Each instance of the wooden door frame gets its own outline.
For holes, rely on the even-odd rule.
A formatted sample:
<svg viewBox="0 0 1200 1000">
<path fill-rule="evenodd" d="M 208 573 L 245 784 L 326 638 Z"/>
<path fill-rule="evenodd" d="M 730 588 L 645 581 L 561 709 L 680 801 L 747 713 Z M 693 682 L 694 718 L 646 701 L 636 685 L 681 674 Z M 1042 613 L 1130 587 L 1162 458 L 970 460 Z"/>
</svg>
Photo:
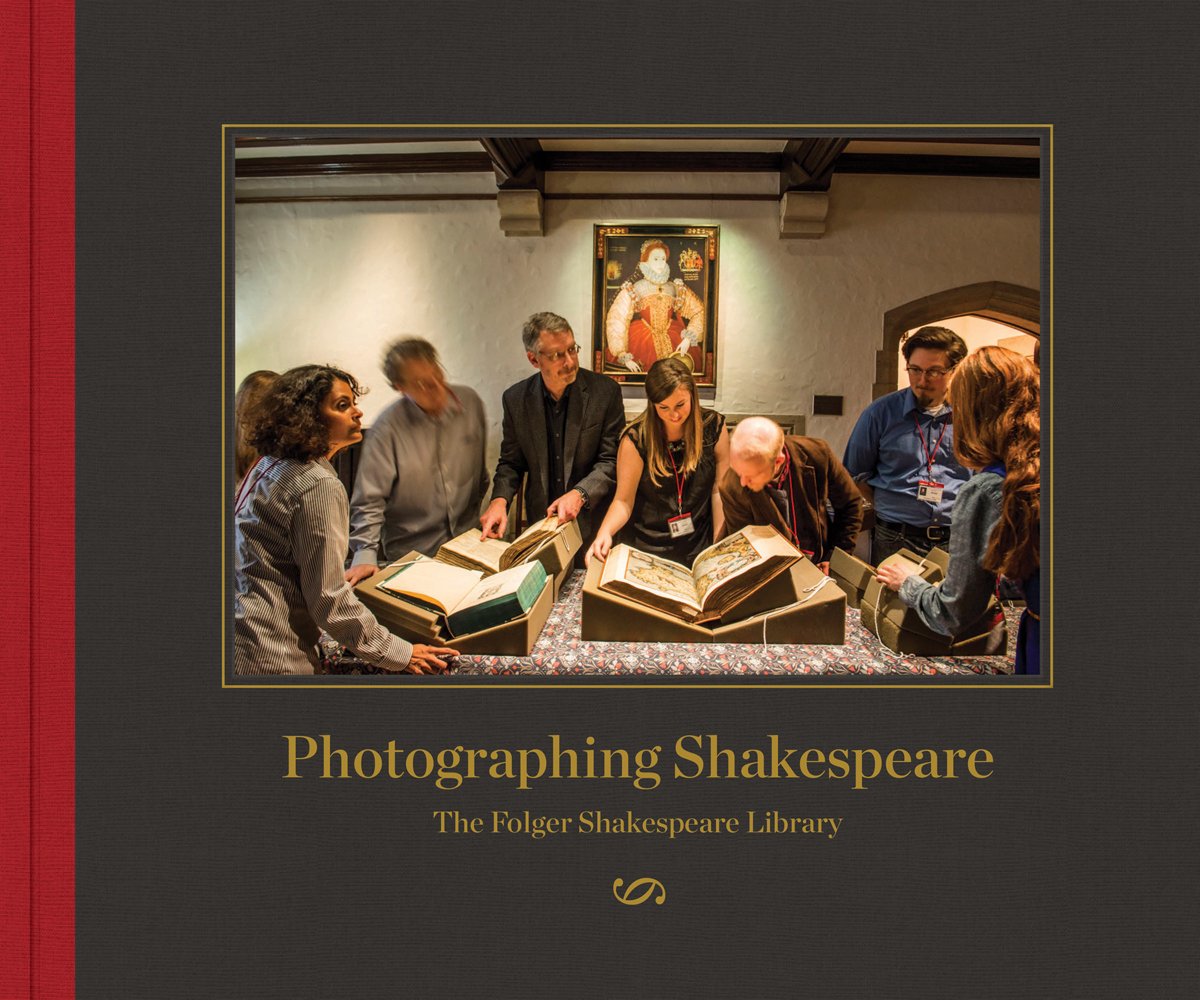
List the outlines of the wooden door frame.
<svg viewBox="0 0 1200 1000">
<path fill-rule="evenodd" d="M 872 389 L 872 398 L 876 399 L 895 390 L 898 382 L 898 359 L 901 337 L 908 330 L 958 316 L 973 315 L 1001 323 L 1040 339 L 1040 294 L 1038 290 L 999 281 L 988 281 L 946 290 L 916 299 L 887 311 L 883 319 L 883 347 L 877 353 L 875 382 Z"/>
</svg>

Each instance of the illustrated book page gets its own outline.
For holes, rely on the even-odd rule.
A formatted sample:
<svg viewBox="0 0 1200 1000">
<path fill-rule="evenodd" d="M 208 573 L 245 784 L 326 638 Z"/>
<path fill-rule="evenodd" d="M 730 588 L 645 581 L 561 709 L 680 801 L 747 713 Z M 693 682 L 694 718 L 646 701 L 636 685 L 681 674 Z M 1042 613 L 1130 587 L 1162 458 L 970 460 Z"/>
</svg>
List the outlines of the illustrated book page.
<svg viewBox="0 0 1200 1000">
<path fill-rule="evenodd" d="M 605 564 L 600 583 L 601 587 L 695 623 L 715 620 L 803 556 L 772 527 L 751 525 L 706 549 L 697 557 L 691 571 L 679 564 L 623 545 L 614 546 Z"/>
</svg>

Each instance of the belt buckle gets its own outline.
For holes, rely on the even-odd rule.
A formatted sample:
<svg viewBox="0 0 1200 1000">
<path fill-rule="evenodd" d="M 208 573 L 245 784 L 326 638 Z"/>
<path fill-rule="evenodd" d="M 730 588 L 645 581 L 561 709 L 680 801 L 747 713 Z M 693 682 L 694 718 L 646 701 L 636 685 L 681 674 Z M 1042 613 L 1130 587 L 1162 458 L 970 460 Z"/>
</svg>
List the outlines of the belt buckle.
<svg viewBox="0 0 1200 1000">
<path fill-rule="evenodd" d="M 929 525 L 925 530 L 925 535 L 928 541 L 943 541 L 948 533 L 946 527 L 942 525 Z"/>
</svg>

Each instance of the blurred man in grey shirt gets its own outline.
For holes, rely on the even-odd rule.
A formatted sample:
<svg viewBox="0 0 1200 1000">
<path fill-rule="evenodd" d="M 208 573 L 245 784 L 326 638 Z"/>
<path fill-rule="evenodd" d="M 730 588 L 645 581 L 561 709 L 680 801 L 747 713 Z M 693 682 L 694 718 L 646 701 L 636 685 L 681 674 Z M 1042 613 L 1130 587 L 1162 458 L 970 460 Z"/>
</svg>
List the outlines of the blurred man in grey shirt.
<svg viewBox="0 0 1200 1000">
<path fill-rule="evenodd" d="M 480 503 L 489 486 L 485 463 L 486 427 L 483 404 L 475 391 L 467 387 L 448 385 L 435 347 L 421 338 L 404 338 L 389 346 L 382 365 L 386 380 L 402 394 L 372 425 L 364 443 L 351 502 L 351 565 L 345 578 L 353 585 L 373 574 L 378 568 L 413 550 L 432 556 L 443 543 L 478 524 Z"/>
</svg>

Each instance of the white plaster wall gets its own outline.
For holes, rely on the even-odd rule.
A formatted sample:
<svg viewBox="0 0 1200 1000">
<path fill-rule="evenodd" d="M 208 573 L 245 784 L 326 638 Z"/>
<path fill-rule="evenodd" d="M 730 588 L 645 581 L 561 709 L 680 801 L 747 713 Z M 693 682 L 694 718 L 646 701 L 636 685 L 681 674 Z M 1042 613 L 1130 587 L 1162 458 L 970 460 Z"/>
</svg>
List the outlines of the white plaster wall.
<svg viewBox="0 0 1200 1000">
<path fill-rule="evenodd" d="M 477 387 L 489 411 L 491 459 L 498 453 L 501 390 L 532 372 L 520 346 L 519 327 L 531 312 L 548 309 L 566 316 L 586 351 L 591 343 L 592 224 L 610 222 L 701 222 L 721 225 L 717 408 L 725 411 L 811 414 L 813 394 L 844 395 L 844 417 L 808 417 L 808 433 L 825 438 L 840 454 L 859 411 L 869 402 L 885 310 L 924 295 L 979 281 L 999 280 L 1036 288 L 1039 284 L 1039 183 L 1028 179 L 836 176 L 831 189 L 827 234 L 819 240 L 779 240 L 777 203 L 727 201 L 720 183 L 707 174 L 712 200 L 635 200 L 617 195 L 589 201 L 547 201 L 545 237 L 504 238 L 492 201 L 338 202 L 237 205 L 235 229 L 235 380 L 260 367 L 278 370 L 307 362 L 336 362 L 373 387 L 362 403 L 368 424 L 393 397 L 377 366 L 385 342 L 404 333 L 427 337 L 438 346 L 451 379 Z M 313 192 L 313 180 L 274 182 L 272 194 L 292 189 Z"/>
</svg>

